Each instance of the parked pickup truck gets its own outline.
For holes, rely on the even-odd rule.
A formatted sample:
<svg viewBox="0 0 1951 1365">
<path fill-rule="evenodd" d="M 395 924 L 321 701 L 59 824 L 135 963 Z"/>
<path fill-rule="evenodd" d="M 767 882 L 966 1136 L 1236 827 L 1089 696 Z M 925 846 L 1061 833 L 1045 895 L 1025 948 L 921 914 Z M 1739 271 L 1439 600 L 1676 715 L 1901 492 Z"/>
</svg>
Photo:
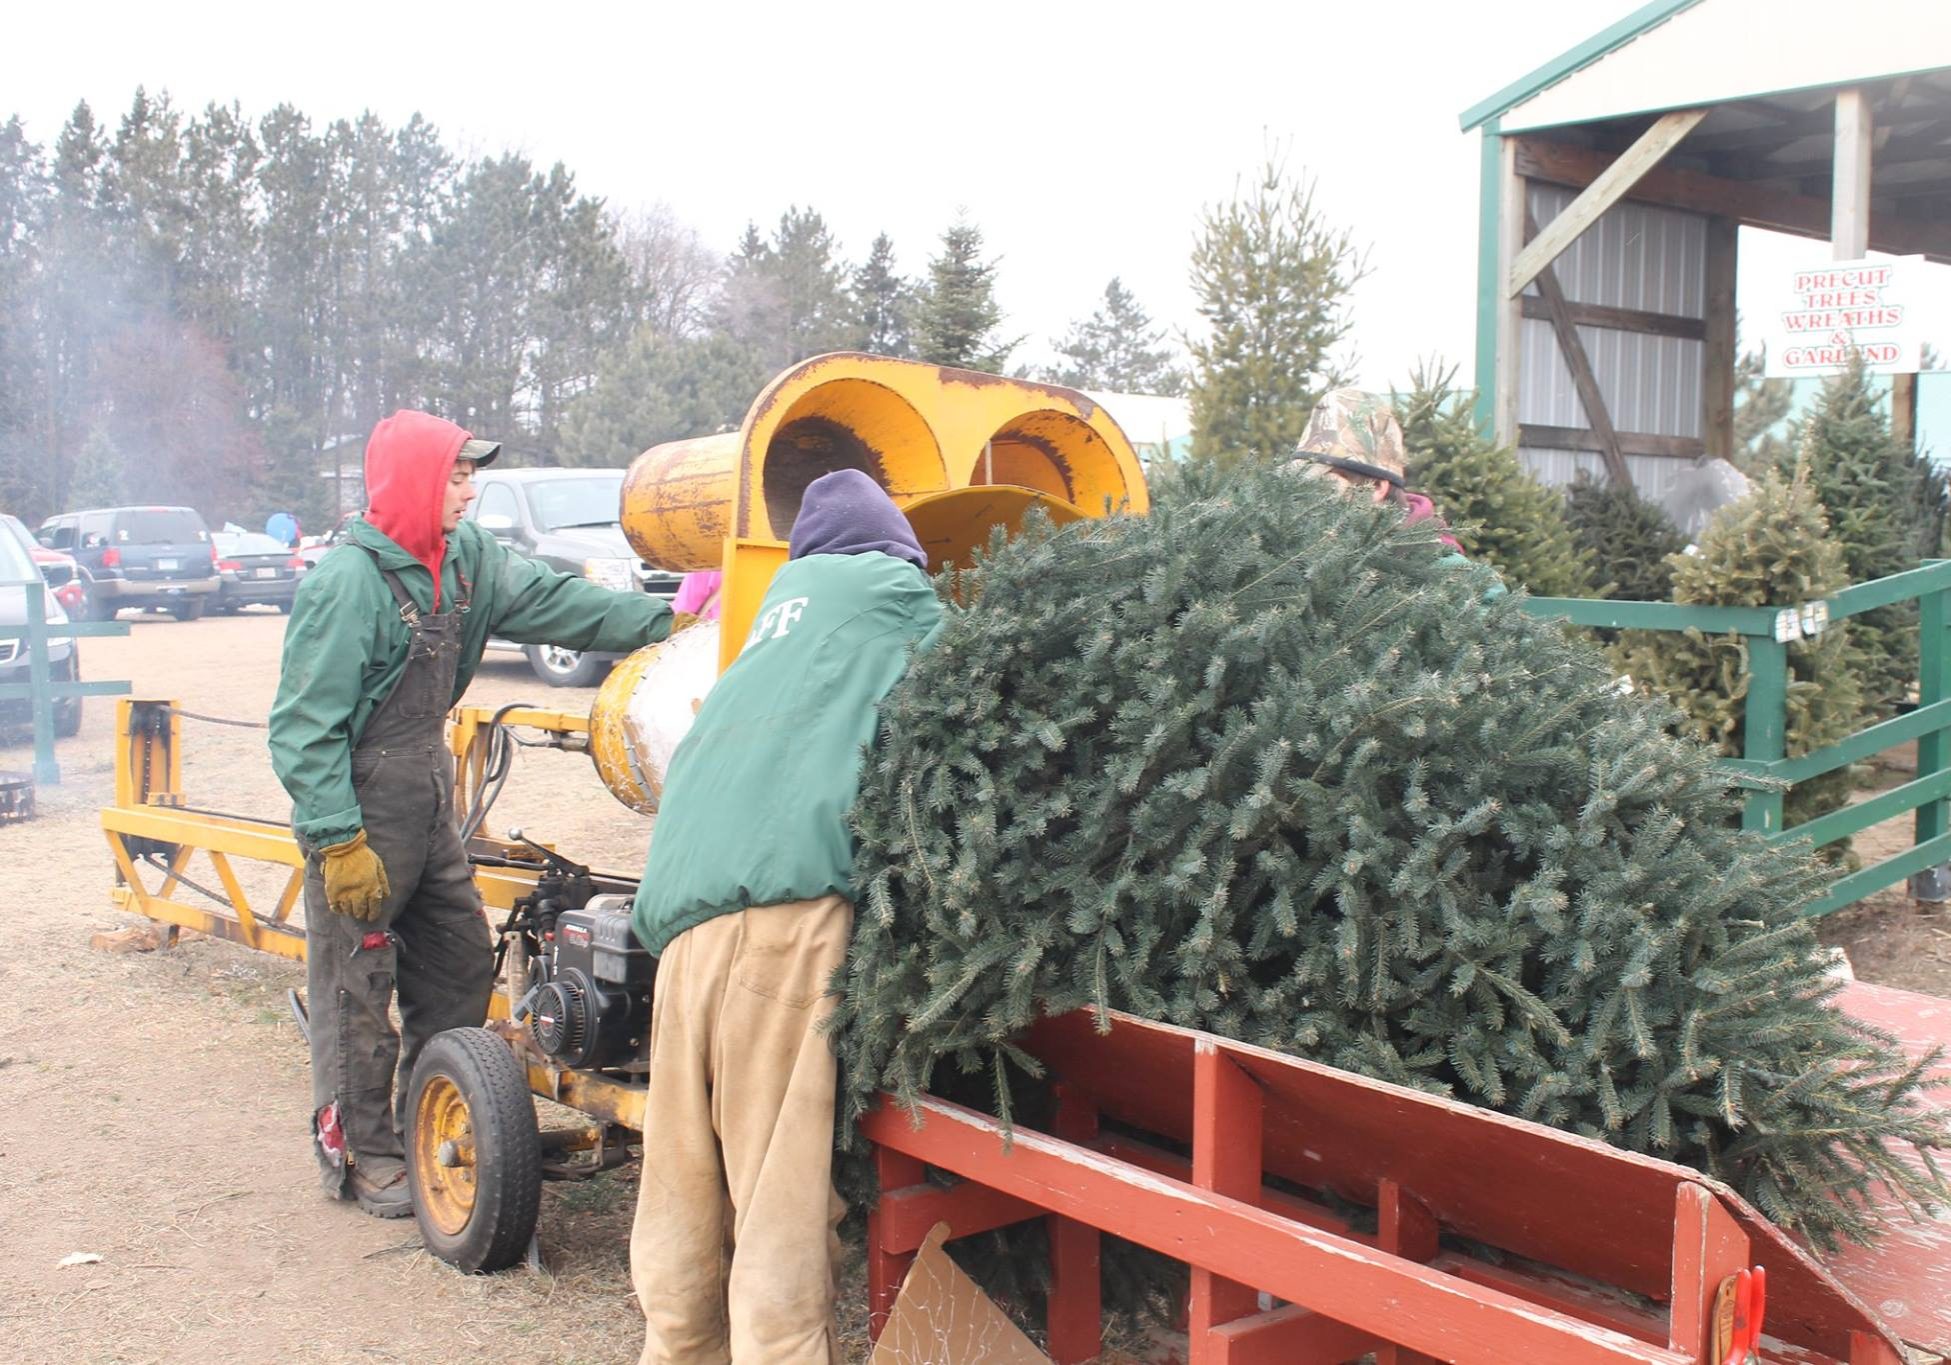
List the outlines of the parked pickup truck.
<svg viewBox="0 0 1951 1365">
<path fill-rule="evenodd" d="M 620 592 L 648 592 L 668 599 L 676 593 L 683 576 L 650 565 L 639 559 L 623 534 L 619 521 L 622 469 L 488 468 L 476 474 L 477 497 L 466 515 L 506 545 L 561 571 L 576 574 Z M 593 686 L 602 680 L 617 656 L 544 646 L 523 646 L 491 638 L 488 648 L 524 652 L 535 673 L 551 686 Z"/>
</svg>

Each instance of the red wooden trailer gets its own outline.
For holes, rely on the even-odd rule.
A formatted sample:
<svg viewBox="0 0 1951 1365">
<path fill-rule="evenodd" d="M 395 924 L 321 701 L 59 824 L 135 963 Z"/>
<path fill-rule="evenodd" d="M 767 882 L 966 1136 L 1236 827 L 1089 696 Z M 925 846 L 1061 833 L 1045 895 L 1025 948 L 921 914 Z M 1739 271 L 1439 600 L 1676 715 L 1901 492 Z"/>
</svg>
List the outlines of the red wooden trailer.
<svg viewBox="0 0 1951 1365">
<path fill-rule="evenodd" d="M 1003 1128 L 995 1118 L 931 1097 L 911 1116 L 888 1101 L 861 1126 L 874 1145 L 883 1194 L 869 1224 L 869 1291 L 878 1333 L 915 1251 L 937 1221 L 958 1238 L 1026 1219 L 1047 1217 L 1053 1258 L 1047 1345 L 1057 1362 L 1085 1361 L 1100 1352 L 1099 1243 L 1106 1232 L 1179 1259 L 1193 1268 L 1187 1325 L 1192 1363 L 1331 1365 L 1374 1353 L 1381 1365 L 1442 1361 L 1718 1365 L 1715 1296 L 1744 1267 L 1764 1266 L 1768 1281 L 1763 1359 L 1788 1365 L 1893 1365 L 1906 1359 L 1904 1344 L 1951 1352 L 1951 1223 L 1898 1224 L 1882 1244 L 1821 1263 L 1725 1187 L 1692 1170 L 1462 1104 L 1189 1030 L 1115 1013 L 1106 1034 L 1083 1012 L 1041 1022 L 1023 1041 L 1057 1083 L 1058 1115 L 1048 1131 Z M 1919 1047 L 1951 1041 L 1951 1003 L 1854 984 L 1842 1003 Z M 923 1178 L 927 1166 L 964 1178 L 947 1189 Z M 1371 1224 L 1345 1216 L 1350 1204 L 1376 1210 Z"/>
</svg>

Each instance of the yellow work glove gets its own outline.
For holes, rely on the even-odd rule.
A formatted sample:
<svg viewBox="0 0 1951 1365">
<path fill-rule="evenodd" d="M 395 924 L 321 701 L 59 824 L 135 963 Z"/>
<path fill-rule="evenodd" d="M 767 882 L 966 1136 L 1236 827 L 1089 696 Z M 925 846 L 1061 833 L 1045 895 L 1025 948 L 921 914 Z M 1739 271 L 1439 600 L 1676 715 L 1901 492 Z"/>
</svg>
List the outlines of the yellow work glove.
<svg viewBox="0 0 1951 1365">
<path fill-rule="evenodd" d="M 681 612 L 672 612 L 672 622 L 669 634 L 673 636 L 682 631 L 696 624 L 700 619 L 697 615 Z"/>
<path fill-rule="evenodd" d="M 331 910 L 364 921 L 377 919 L 390 890 L 383 863 L 368 845 L 366 832 L 362 830 L 350 840 L 320 850 L 321 868 L 327 902 Z"/>
</svg>

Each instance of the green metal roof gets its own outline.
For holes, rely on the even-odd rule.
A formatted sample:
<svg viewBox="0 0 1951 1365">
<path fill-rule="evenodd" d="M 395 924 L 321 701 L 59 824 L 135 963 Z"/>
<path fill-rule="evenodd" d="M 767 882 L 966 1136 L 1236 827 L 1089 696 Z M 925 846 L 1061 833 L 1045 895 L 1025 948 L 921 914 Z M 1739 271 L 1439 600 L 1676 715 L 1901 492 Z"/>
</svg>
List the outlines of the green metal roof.
<svg viewBox="0 0 1951 1365">
<path fill-rule="evenodd" d="M 1652 0 L 1630 14 L 1460 114 L 1461 129 L 1468 132 L 1522 102 L 1695 4 L 1700 0 Z"/>
</svg>

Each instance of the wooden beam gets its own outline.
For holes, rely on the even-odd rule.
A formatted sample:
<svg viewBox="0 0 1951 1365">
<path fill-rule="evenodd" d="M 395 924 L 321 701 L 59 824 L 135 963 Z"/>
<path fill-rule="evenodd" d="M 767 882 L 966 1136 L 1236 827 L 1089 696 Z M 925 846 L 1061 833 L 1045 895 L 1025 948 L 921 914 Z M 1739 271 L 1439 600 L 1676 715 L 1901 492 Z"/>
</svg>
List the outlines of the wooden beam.
<svg viewBox="0 0 1951 1365">
<path fill-rule="evenodd" d="M 1521 305 L 1518 299 L 1503 294 L 1490 305 L 1496 309 L 1497 360 L 1492 405 L 1494 437 L 1501 446 L 1515 444 L 1518 422 L 1518 396 L 1522 368 Z M 1525 243 L 1528 215 L 1528 183 L 1516 170 L 1516 139 L 1501 137 L 1500 141 L 1498 280 L 1507 277 Z"/>
<path fill-rule="evenodd" d="M 1827 241 L 1830 231 L 1830 205 L 1828 199 L 1793 194 L 1723 177 L 1662 166 L 1649 172 L 1632 188 L 1625 198 L 1708 215 L 1731 217 L 1739 223 Z M 1605 169 L 1607 158 L 1584 149 L 1536 136 L 1512 138 L 1517 175 L 1577 189 L 1589 184 Z M 1897 255 L 1920 254 L 1942 263 L 1951 263 L 1951 223 L 1885 215 L 1872 221 L 1870 249 Z"/>
<path fill-rule="evenodd" d="M 1705 452 L 1710 458 L 1732 459 L 1734 435 L 1733 409 L 1736 357 L 1736 273 L 1738 226 L 1732 219 L 1721 217 L 1708 220 L 1705 265 L 1705 342 L 1702 359 L 1702 429 L 1705 439 Z"/>
<path fill-rule="evenodd" d="M 1601 442 L 1600 451 L 1610 478 L 1617 486 L 1632 487 L 1631 473 L 1624 460 L 1605 400 L 1551 264 L 1548 260 L 1540 266 L 1535 278 L 1560 350 L 1570 370 L 1586 420 Z M 1527 211 L 1525 222 L 1527 234 L 1535 230 L 1535 221 Z"/>
<path fill-rule="evenodd" d="M 1891 397 L 1891 426 L 1893 439 L 1907 449 L 1914 449 L 1917 408 L 1917 389 L 1918 377 L 1916 373 L 1893 375 Z"/>
<path fill-rule="evenodd" d="M 1632 432 L 1614 432 L 1622 455 L 1695 459 L 1706 453 L 1706 442 L 1700 438 Z M 1519 444 L 1531 448 L 1603 452 L 1598 434 L 1590 430 L 1529 423 L 1523 423 L 1519 429 Z"/>
<path fill-rule="evenodd" d="M 1708 324 L 1704 319 L 1566 300 L 1573 324 L 1639 334 L 1655 335 L 1690 340 L 1706 340 Z M 1525 318 L 1549 321 L 1549 312 L 1543 300 L 1536 295 L 1522 295 L 1522 313 Z"/>
<path fill-rule="evenodd" d="M 1516 296 L 1552 262 L 1621 198 L 1707 115 L 1705 109 L 1674 111 L 1662 116 L 1632 146 L 1610 163 L 1519 255 L 1506 282 L 1506 296 Z"/>
<path fill-rule="evenodd" d="M 1867 255 L 1869 238 L 1873 119 L 1866 92 L 1859 88 L 1839 91 L 1835 103 L 1834 159 L 1832 172 L 1831 225 L 1832 254 L 1835 259 L 1852 260 Z"/>
</svg>

